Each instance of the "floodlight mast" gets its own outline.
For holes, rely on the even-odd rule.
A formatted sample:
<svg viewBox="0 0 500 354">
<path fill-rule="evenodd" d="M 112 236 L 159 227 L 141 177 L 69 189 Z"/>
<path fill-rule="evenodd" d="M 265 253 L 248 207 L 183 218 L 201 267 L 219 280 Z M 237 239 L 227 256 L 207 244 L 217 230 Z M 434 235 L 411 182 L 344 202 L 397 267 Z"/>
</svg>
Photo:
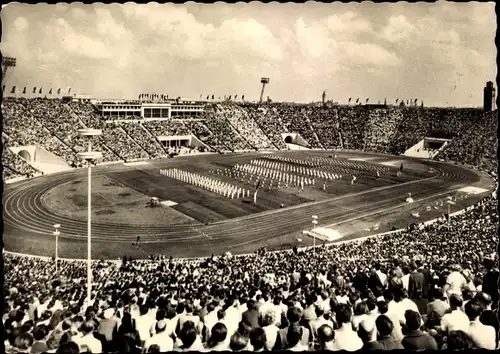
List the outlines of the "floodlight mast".
<svg viewBox="0 0 500 354">
<path fill-rule="evenodd" d="M 262 77 L 260 81 L 262 85 L 262 87 L 260 97 L 260 101 L 258 102 L 262 103 L 265 87 L 268 83 L 269 85 L 269 78 Z"/>
<path fill-rule="evenodd" d="M 92 275 L 91 264 L 91 167 L 93 162 L 102 157 L 102 152 L 92 151 L 91 147 L 92 141 L 92 137 L 102 135 L 102 130 L 98 129 L 84 128 L 86 129 L 79 129 L 78 131 L 80 135 L 89 139 L 88 144 L 88 151 L 78 153 L 78 157 L 82 160 L 86 161 L 88 165 L 88 225 L 87 248 L 87 306 L 90 306 L 91 300 Z"/>
</svg>

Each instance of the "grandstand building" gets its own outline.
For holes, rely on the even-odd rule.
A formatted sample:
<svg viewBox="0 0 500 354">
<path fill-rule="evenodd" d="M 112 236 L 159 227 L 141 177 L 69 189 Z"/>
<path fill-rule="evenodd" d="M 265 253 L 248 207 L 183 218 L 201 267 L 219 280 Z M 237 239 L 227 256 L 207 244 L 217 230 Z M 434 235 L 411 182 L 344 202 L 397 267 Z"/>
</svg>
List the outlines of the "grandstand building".
<svg viewBox="0 0 500 354">
<path fill-rule="evenodd" d="M 190 102 L 166 101 L 168 102 L 143 102 L 139 101 L 113 100 L 107 100 L 103 101 L 95 101 L 95 106 L 102 117 L 122 117 L 137 116 L 146 119 L 164 119 L 190 117 L 190 118 L 199 116 L 203 114 L 204 110 L 204 106 Z"/>
</svg>

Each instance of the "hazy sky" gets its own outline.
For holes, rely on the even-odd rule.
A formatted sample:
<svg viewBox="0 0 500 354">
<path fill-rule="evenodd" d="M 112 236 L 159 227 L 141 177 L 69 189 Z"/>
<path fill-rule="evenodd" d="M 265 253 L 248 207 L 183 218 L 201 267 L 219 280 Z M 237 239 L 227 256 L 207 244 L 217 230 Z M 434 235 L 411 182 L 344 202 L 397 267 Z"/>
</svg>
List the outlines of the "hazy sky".
<svg viewBox="0 0 500 354">
<path fill-rule="evenodd" d="M 7 88 L 28 86 L 30 94 L 33 87 L 72 89 L 73 93 L 89 94 L 98 98 L 136 98 L 140 92 L 160 93 L 197 99 L 201 95 L 245 95 L 246 100 L 257 100 L 260 93 L 260 77 L 270 77 L 270 83 L 265 92 L 275 101 L 309 102 L 321 100 L 322 91 L 326 90 L 327 98 L 345 104 L 349 97 L 392 102 L 396 99 L 422 98 L 426 106 L 482 106 L 482 88 L 488 80 L 495 81 L 496 74 L 495 19 L 494 3 L 397 3 L 393 4 L 351 3 L 262 4 L 258 3 L 230 5 L 221 2 L 211 5 L 190 3 L 183 5 L 133 4 L 119 5 L 85 4 L 37 5 L 11 4 L 2 10 L 3 34 L 1 48 L 4 55 L 17 57 L 17 66 L 6 77 Z"/>
</svg>

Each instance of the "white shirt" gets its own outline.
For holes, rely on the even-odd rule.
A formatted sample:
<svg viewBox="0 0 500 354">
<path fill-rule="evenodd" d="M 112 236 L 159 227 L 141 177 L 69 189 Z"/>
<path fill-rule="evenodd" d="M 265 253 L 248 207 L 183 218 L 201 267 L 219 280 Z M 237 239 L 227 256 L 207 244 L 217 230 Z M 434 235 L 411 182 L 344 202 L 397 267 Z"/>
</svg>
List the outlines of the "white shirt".
<svg viewBox="0 0 500 354">
<path fill-rule="evenodd" d="M 404 275 L 401 279 L 403 288 L 406 290 L 410 289 L 409 288 L 409 282 L 410 274 L 408 274 Z"/>
<path fill-rule="evenodd" d="M 471 338 L 474 344 L 475 349 L 476 348 L 492 350 L 496 349 L 495 336 L 496 338 L 494 327 L 485 325 L 479 322 L 479 320 L 475 320 L 470 322 L 469 328 L 467 332 Z"/>
<path fill-rule="evenodd" d="M 144 348 L 147 352 L 150 346 L 154 345 L 158 345 L 160 347 L 160 351 L 163 352 L 172 351 L 173 349 L 174 344 L 173 340 L 169 335 L 169 334 L 164 331 L 163 332 L 153 335 L 152 337 L 147 339 L 145 343 Z"/>
<path fill-rule="evenodd" d="M 140 316 L 136 319 L 136 328 L 139 333 L 139 334 L 141 341 L 144 341 L 150 338 L 150 330 L 152 326 L 155 322 L 156 321 L 146 314 L 144 315 Z"/>
<path fill-rule="evenodd" d="M 441 329 L 446 332 L 461 330 L 467 332 L 470 326 L 469 318 L 460 310 L 458 309 L 444 315 L 441 320 Z"/>
<path fill-rule="evenodd" d="M 335 331 L 335 345 L 339 350 L 354 351 L 360 350 L 363 346 L 363 343 L 355 331 L 352 330 L 350 323 L 346 325 L 345 324 L 339 329 Z"/>
<path fill-rule="evenodd" d="M 454 271 L 449 274 L 446 280 L 446 283 L 449 284 L 449 288 L 447 292 L 449 296 L 450 295 L 455 293 L 461 295 L 461 290 L 466 284 L 467 286 L 467 282 L 464 276 L 459 272 L 458 271 Z"/>
<path fill-rule="evenodd" d="M 279 329 L 279 328 L 274 325 L 270 325 L 268 326 L 262 327 L 266 335 L 266 340 L 265 345 L 264 347 L 268 350 L 272 350 L 276 342 L 277 336 Z"/>
<path fill-rule="evenodd" d="M 88 334 L 80 337 L 80 336 L 76 337 L 72 337 L 72 341 L 74 341 L 79 347 L 81 352 L 85 349 L 82 347 L 86 346 L 92 353 L 102 353 L 102 345 L 100 341 L 94 337 L 92 333 Z"/>
</svg>

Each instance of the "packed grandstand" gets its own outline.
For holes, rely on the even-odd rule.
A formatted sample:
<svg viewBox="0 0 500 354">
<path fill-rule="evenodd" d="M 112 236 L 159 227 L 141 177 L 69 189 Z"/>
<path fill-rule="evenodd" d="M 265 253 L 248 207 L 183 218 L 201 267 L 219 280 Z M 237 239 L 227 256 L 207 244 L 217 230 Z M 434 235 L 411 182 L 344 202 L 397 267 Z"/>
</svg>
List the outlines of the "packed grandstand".
<svg viewBox="0 0 500 354">
<path fill-rule="evenodd" d="M 100 261 L 93 264 L 93 299 L 86 304 L 85 263 L 61 261 L 57 273 L 54 260 L 5 253 L 4 343 L 8 352 L 93 352 L 132 353 L 166 351 L 239 351 L 399 349 L 413 350 L 436 349 L 498 348 L 499 323 L 496 314 L 499 299 L 497 257 L 498 235 L 497 199 L 495 193 L 449 221 L 415 227 L 378 238 L 311 249 L 267 252 L 243 256 L 218 255 L 200 260 L 167 259 L 161 256 L 146 260 Z M 452 141 L 436 158 L 466 165 L 496 176 L 497 113 L 474 109 L 403 107 L 328 106 L 275 103 L 261 105 L 224 103 L 206 105 L 202 116 L 184 119 L 149 121 L 138 119 L 106 123 L 90 103 L 76 102 L 64 103 L 60 100 L 5 98 L 2 104 L 3 178 L 32 177 L 41 173 L 8 147 L 37 145 L 61 158 L 71 167 L 82 167 L 75 154 L 86 149 L 86 143 L 78 134 L 78 128 L 101 128 L 105 132 L 95 143 L 105 162 L 166 157 L 171 151 L 158 141 L 157 136 L 194 135 L 212 151 L 288 149 L 281 133 L 298 133 L 312 148 L 359 150 L 399 155 L 425 137 L 446 138 Z"/>
</svg>

